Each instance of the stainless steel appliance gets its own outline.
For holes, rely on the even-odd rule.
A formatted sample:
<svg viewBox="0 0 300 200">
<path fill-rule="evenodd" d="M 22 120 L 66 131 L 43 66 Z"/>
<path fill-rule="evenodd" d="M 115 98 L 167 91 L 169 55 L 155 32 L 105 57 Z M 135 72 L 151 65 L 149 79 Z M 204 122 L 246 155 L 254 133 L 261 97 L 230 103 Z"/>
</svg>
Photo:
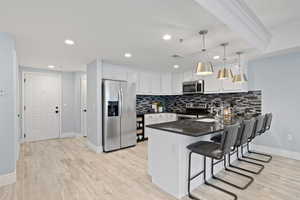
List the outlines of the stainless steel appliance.
<svg viewBox="0 0 300 200">
<path fill-rule="evenodd" d="M 136 87 L 134 83 L 129 83 L 125 81 L 107 80 L 103 80 L 102 85 L 103 118 L 103 144 L 104 152 L 112 151 L 136 145 Z"/>
<path fill-rule="evenodd" d="M 186 107 L 185 112 L 178 113 L 177 116 L 178 116 L 178 120 L 191 119 L 207 117 L 209 114 L 208 109 L 208 105 L 205 103 L 189 103 L 184 107 Z"/>
<path fill-rule="evenodd" d="M 195 81 L 183 82 L 183 94 L 191 94 L 200 93 L 204 93 L 204 80 L 199 80 Z"/>
</svg>

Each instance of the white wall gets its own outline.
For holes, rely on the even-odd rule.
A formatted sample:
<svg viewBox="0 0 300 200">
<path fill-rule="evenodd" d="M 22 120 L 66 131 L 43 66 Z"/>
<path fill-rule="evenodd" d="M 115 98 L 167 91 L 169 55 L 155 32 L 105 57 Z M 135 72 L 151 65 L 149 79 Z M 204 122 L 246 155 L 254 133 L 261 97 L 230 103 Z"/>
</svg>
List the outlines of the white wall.
<svg viewBox="0 0 300 200">
<path fill-rule="evenodd" d="M 88 146 L 93 150 L 96 152 L 100 152 L 103 151 L 102 144 L 102 103 L 101 96 L 102 90 L 101 86 L 102 82 L 102 61 L 98 59 L 87 65 L 87 132 Z"/>
<path fill-rule="evenodd" d="M 75 86 L 74 73 L 70 72 L 63 72 L 62 75 L 62 113 L 61 117 L 62 121 L 62 135 L 67 134 L 71 134 L 75 132 Z"/>
<path fill-rule="evenodd" d="M 0 97 L 0 157 L 0 185 L 5 183 L 1 179 L 2 175 L 14 173 L 16 168 L 16 136 L 17 112 L 16 114 L 17 106 L 16 101 L 17 75 L 17 71 L 15 55 L 15 43 L 13 37 L 6 33 L 0 33 L 0 90 L 2 90 Z M 15 181 L 15 176 L 12 181 Z"/>
<path fill-rule="evenodd" d="M 300 71 L 300 53 L 292 53 L 283 55 L 270 57 L 249 62 L 249 66 L 248 70 L 249 76 L 249 86 L 250 90 L 262 89 L 262 104 L 263 112 L 272 112 L 274 115 L 270 134 L 266 134 L 260 137 L 256 140 L 256 144 L 293 152 L 300 152 L 299 116 L 300 108 L 300 77 L 299 79 Z"/>
<path fill-rule="evenodd" d="M 74 118 L 75 125 L 74 129 L 76 133 L 81 133 L 81 108 L 81 78 L 84 76 L 86 76 L 86 73 L 84 72 L 75 72 L 74 75 L 75 93 L 74 112 Z"/>
</svg>

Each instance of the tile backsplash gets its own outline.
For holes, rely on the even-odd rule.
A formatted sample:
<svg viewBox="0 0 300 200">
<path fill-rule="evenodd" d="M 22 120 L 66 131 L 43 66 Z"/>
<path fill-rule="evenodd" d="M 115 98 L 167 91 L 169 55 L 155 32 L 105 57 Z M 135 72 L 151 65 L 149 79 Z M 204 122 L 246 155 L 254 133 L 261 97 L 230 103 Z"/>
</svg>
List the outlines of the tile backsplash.
<svg viewBox="0 0 300 200">
<path fill-rule="evenodd" d="M 237 114 L 252 113 L 261 113 L 262 107 L 262 91 L 250 91 L 243 93 L 231 93 L 209 94 L 204 94 L 182 95 L 163 96 L 141 95 L 137 95 L 137 104 L 136 108 L 138 113 L 142 113 L 151 112 L 151 108 L 152 102 L 160 102 L 164 106 L 164 110 L 168 112 L 185 112 L 185 105 L 188 103 L 207 103 L 210 107 L 212 104 L 212 102 L 219 104 L 222 103 L 226 105 L 229 105 L 234 108 L 234 110 Z"/>
</svg>

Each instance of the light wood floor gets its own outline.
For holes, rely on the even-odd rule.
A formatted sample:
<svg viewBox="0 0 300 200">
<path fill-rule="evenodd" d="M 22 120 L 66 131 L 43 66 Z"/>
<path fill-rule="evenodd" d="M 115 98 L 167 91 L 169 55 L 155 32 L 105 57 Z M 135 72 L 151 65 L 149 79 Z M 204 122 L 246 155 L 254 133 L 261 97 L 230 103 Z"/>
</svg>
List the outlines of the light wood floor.
<svg viewBox="0 0 300 200">
<path fill-rule="evenodd" d="M 151 183 L 150 178 L 147 174 L 147 143 L 143 143 L 134 148 L 128 149 L 107 154 L 95 154 L 86 147 L 84 138 L 74 138 L 72 139 L 62 139 L 42 141 L 23 144 L 21 148 L 21 158 L 18 163 L 16 184 L 0 188 L 0 200 L 128 200 L 174 200 L 174 198 L 158 189 L 156 186 Z M 219 183 L 215 184 L 226 188 L 238 194 L 240 200 L 300 200 L 300 161 L 293 160 L 280 157 L 274 157 L 273 161 L 267 165 L 262 174 L 254 176 L 256 181 L 245 191 L 240 191 Z M 231 198 L 220 192 L 207 186 L 202 186 L 193 192 L 202 199 L 213 200 L 226 200 Z M 230 179 L 237 183 L 245 181 L 239 177 L 230 175 Z M 184 200 L 189 199 L 185 196 Z M 221 176 L 226 175 L 223 172 Z"/>
</svg>

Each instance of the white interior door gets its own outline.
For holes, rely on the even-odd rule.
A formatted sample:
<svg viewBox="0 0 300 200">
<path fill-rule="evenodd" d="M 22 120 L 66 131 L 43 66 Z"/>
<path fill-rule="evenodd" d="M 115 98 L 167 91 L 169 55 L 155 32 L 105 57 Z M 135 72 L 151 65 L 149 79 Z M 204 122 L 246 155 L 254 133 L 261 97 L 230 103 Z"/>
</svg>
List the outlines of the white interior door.
<svg viewBox="0 0 300 200">
<path fill-rule="evenodd" d="M 26 141 L 34 141 L 54 138 L 58 138 L 60 135 L 60 126 L 61 92 L 61 78 L 59 74 L 25 73 L 24 94 L 24 132 Z"/>
<path fill-rule="evenodd" d="M 87 136 L 87 125 L 86 127 L 87 121 L 86 123 L 87 119 L 87 81 L 86 76 L 83 76 L 81 79 L 81 131 L 83 136 Z"/>
</svg>

